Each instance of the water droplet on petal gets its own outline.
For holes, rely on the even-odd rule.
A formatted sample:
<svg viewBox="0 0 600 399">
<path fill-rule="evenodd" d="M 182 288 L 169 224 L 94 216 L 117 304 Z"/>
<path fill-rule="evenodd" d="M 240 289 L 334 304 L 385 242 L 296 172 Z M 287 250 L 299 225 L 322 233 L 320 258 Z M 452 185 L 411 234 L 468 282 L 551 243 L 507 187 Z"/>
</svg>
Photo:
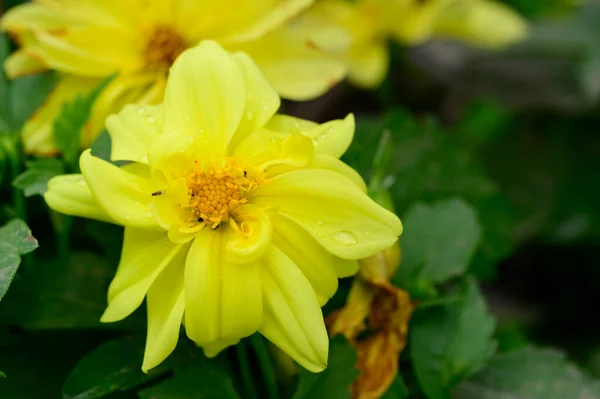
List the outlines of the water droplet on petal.
<svg viewBox="0 0 600 399">
<path fill-rule="evenodd" d="M 253 120 L 254 116 L 254 115 L 253 111 L 250 111 L 250 110 L 246 112 L 246 116 L 249 121 Z"/>
<path fill-rule="evenodd" d="M 324 222 L 321 220 L 317 220 L 316 224 L 317 223 L 319 225 L 323 225 Z"/>
<path fill-rule="evenodd" d="M 308 227 L 307 230 L 309 233 L 314 234 L 315 230 L 313 227 Z"/>
<path fill-rule="evenodd" d="M 372 234 L 368 231 L 363 232 L 366 234 L 364 235 L 368 235 Z"/>
<path fill-rule="evenodd" d="M 145 113 L 145 109 L 144 108 L 140 108 L 139 107 L 138 112 L 140 115 Z"/>
<path fill-rule="evenodd" d="M 152 116 L 149 116 L 147 119 L 148 122 L 152 124 L 156 123 L 156 119 Z"/>
<path fill-rule="evenodd" d="M 334 234 L 332 238 L 334 242 L 341 245 L 348 246 L 357 245 L 358 241 L 355 235 L 352 233 L 348 231 L 339 231 Z"/>
</svg>

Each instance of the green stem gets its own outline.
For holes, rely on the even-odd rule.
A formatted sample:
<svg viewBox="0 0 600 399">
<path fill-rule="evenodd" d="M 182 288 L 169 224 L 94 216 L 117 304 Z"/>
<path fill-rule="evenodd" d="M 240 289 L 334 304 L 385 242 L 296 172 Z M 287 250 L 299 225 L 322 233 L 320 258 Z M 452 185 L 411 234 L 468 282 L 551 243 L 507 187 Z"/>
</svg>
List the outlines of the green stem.
<svg viewBox="0 0 600 399">
<path fill-rule="evenodd" d="M 56 241 L 58 249 L 58 253 L 59 261 L 64 265 L 68 264 L 70 249 L 70 242 L 73 219 L 72 217 L 58 213 L 51 209 L 49 209 L 51 219 L 56 235 Z"/>
<path fill-rule="evenodd" d="M 238 361 L 240 368 L 242 380 L 242 384 L 247 397 L 254 399 L 258 399 L 258 395 L 255 387 L 253 383 L 253 378 L 251 372 L 250 365 L 245 345 L 245 341 L 240 341 L 236 346 L 236 353 Z"/>
<path fill-rule="evenodd" d="M 262 337 L 258 334 L 253 334 L 250 338 L 252 344 L 256 353 L 263 375 L 266 384 L 267 392 L 267 397 L 270 399 L 279 399 L 279 394 L 276 377 L 276 372 L 266 346 Z"/>
<path fill-rule="evenodd" d="M 19 148 L 19 141 L 10 136 L 6 136 L 2 141 L 2 145 L 5 153 L 9 161 L 9 165 L 11 173 L 11 185 L 21 172 L 21 160 Z M 15 188 L 11 188 L 12 193 L 13 205 L 15 209 L 17 217 L 26 222 L 26 214 L 25 199 L 21 190 Z"/>
</svg>

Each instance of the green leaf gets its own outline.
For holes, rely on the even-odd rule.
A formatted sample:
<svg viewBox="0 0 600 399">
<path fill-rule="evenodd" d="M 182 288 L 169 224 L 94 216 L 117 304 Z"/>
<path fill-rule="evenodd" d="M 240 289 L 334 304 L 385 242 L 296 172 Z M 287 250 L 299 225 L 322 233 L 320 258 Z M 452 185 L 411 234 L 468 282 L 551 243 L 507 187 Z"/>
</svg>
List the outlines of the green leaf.
<svg viewBox="0 0 600 399">
<path fill-rule="evenodd" d="M 240 397 L 233 386 L 233 382 L 228 373 L 211 361 L 206 360 L 187 368 L 180 372 L 176 372 L 176 376 L 155 386 L 138 392 L 138 396 L 142 399 L 239 399 Z"/>
<path fill-rule="evenodd" d="M 7 377 L 5 373 L 0 371 L 0 378 L 7 378 Z"/>
<path fill-rule="evenodd" d="M 380 399 L 406 399 L 410 396 L 407 388 L 400 374 L 398 374 L 392 383 L 392 384 L 388 390 Z"/>
<path fill-rule="evenodd" d="M 495 356 L 485 370 L 459 385 L 454 394 L 455 399 L 581 399 L 600 399 L 600 381 L 593 379 L 567 360 L 563 353 L 554 349 L 545 349 L 533 347 L 527 347 L 509 353 Z"/>
<path fill-rule="evenodd" d="M 37 240 L 31 235 L 31 232 L 25 223 L 20 220 L 12 220 L 0 229 L 0 300 L 3 298 L 14 278 L 21 261 L 20 255 L 26 254 L 35 250 L 38 246 Z"/>
<path fill-rule="evenodd" d="M 19 131 L 25 123 L 34 113 L 48 98 L 56 83 L 56 74 L 52 72 L 45 72 L 45 73 L 23 77 L 15 79 L 10 82 L 9 91 L 10 110 L 12 117 L 12 131 Z"/>
<path fill-rule="evenodd" d="M 29 197 L 35 195 L 42 195 L 46 192 L 48 181 L 55 176 L 64 173 L 64 165 L 60 160 L 47 158 L 49 159 L 38 159 L 27 163 L 28 170 L 27 170 L 17 177 L 13 183 L 13 186 L 24 191 L 24 196 Z"/>
<path fill-rule="evenodd" d="M 106 307 L 106 291 L 115 272 L 116 264 L 110 263 L 106 257 L 87 252 L 76 252 L 71 254 L 68 262 L 44 258 L 36 259 L 36 263 L 21 272 L 18 280 L 12 285 L 10 294 L 4 299 L 5 303 L 0 308 L 0 325 L 19 325 L 27 329 L 56 329 L 89 328 L 139 330 L 145 329 L 145 310 L 141 309 L 119 323 L 100 323 L 100 318 Z"/>
<path fill-rule="evenodd" d="M 461 289 L 464 294 L 464 299 L 459 302 L 437 307 L 430 307 L 416 312 L 410 324 L 410 354 L 417 379 L 421 388 L 429 399 L 449 399 L 452 388 L 465 378 L 481 370 L 495 351 L 496 344 L 492 337 L 494 332 L 495 322 L 488 311 L 483 298 L 474 280 L 469 278 Z"/>
<path fill-rule="evenodd" d="M 400 286 L 410 289 L 416 285 L 431 284 L 439 284 L 465 273 L 480 239 L 481 230 L 477 220 L 475 210 L 460 199 L 437 201 L 430 205 L 418 203 L 409 209 L 403 217 L 404 231 L 401 241 L 403 252 L 402 264 L 394 278 L 394 282 Z"/>
<path fill-rule="evenodd" d="M 347 341 L 343 337 L 339 336 L 330 341 L 330 348 L 328 366 L 323 372 L 316 374 L 303 370 L 300 373 L 300 379 L 298 387 L 292 399 L 347 399 L 351 397 L 350 387 L 359 374 L 359 371 L 355 367 L 357 360 L 356 350 L 350 347 Z"/>
<path fill-rule="evenodd" d="M 110 341 L 103 344 L 84 357 L 73 369 L 69 375 L 63 387 L 63 399 L 89 399 L 100 398 L 112 392 L 129 390 L 163 375 L 170 369 L 163 365 L 152 370 L 147 374 L 142 372 L 141 368 L 144 350 L 144 344 L 142 339 L 125 338 Z"/>
<path fill-rule="evenodd" d="M 53 128 L 54 140 L 55 144 L 62 153 L 67 164 L 76 166 L 79 153 L 81 138 L 81 132 L 90 117 L 93 104 L 104 88 L 109 84 L 113 78 L 112 76 L 105 80 L 97 87 L 85 96 L 77 96 L 73 101 L 64 104 L 61 112 L 54 122 Z"/>
</svg>

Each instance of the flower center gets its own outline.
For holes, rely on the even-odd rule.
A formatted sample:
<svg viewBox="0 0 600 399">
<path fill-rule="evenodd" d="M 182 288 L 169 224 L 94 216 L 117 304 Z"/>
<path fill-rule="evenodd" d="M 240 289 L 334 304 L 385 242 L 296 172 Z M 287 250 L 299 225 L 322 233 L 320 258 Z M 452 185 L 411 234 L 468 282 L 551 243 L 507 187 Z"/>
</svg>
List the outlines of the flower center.
<svg viewBox="0 0 600 399">
<path fill-rule="evenodd" d="M 153 66 L 166 67 L 170 67 L 176 59 L 187 47 L 183 38 L 176 30 L 168 26 L 157 26 L 149 34 L 144 55 L 148 64 Z"/>
<path fill-rule="evenodd" d="M 235 209 L 247 202 L 246 193 L 258 186 L 259 180 L 256 173 L 250 173 L 229 157 L 223 163 L 221 167 L 210 166 L 204 171 L 195 161 L 195 170 L 187 178 L 189 205 L 191 209 L 190 223 L 205 223 L 214 229 L 218 227 L 221 221 L 228 221 Z"/>
</svg>

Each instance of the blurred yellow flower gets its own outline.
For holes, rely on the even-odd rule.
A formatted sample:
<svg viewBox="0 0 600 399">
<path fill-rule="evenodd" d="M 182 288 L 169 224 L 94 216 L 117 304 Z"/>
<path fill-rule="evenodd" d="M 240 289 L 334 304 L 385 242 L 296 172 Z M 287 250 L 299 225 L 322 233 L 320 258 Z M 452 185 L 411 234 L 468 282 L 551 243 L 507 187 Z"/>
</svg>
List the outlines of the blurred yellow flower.
<svg viewBox="0 0 600 399">
<path fill-rule="evenodd" d="M 288 116 L 274 115 L 279 106 L 279 97 L 246 53 L 229 54 L 214 41 L 203 41 L 199 46 L 182 53 L 171 68 L 162 105 L 127 105 L 119 115 L 111 115 L 106 122 L 112 139 L 112 159 L 132 161 L 121 168 L 93 156 L 88 149 L 80 158 L 82 175 L 57 176 L 51 180 L 45 198 L 50 207 L 61 212 L 125 225 L 124 245 L 120 265 L 108 293 L 108 306 L 101 320 L 107 323 L 124 319 L 147 298 L 148 332 L 143 370 L 155 367 L 175 348 L 182 322 L 188 336 L 210 356 L 258 330 L 304 367 L 317 373 L 327 365 L 328 339 L 320 307 L 337 291 L 337 278 L 354 274 L 358 268 L 357 259 L 368 257 L 394 244 L 402 230 L 401 220 L 366 196 L 364 182 L 354 170 L 339 160 L 352 140 L 355 122 L 352 116 L 320 125 Z"/>
<path fill-rule="evenodd" d="M 527 28 L 526 23 L 521 16 L 502 3 L 492 0 L 357 0 L 352 2 L 343 0 L 323 0 L 317 2 L 293 22 L 299 30 L 312 31 L 312 45 L 336 55 L 348 65 L 350 79 L 359 86 L 367 88 L 375 87 L 381 83 L 387 73 L 389 53 L 386 40 L 391 39 L 410 45 L 420 44 L 434 37 L 446 37 L 465 41 L 478 46 L 494 48 L 506 45 L 524 37 Z"/>
<path fill-rule="evenodd" d="M 38 0 L 12 8 L 2 18 L 0 27 L 11 34 L 20 45 L 20 49 L 9 57 L 4 66 L 8 75 L 13 78 L 50 69 L 59 72 L 59 80 L 56 87 L 45 103 L 24 127 L 23 138 L 26 152 L 45 155 L 57 152 L 52 137 L 52 123 L 64 103 L 79 95 L 89 92 L 108 76 L 119 73 L 95 103 L 90 122 L 83 133 L 82 144 L 86 148 L 102 129 L 107 115 L 117 112 L 128 103 L 155 104 L 162 100 L 169 67 L 183 50 L 205 39 L 215 40 L 231 51 L 243 51 L 256 58 L 259 65 L 279 94 L 289 99 L 304 100 L 318 96 L 344 77 L 346 68 L 342 63 L 308 46 L 301 32 L 291 32 L 277 28 L 313 2 L 313 0 L 230 0 L 223 1 L 200 0 Z"/>
</svg>

